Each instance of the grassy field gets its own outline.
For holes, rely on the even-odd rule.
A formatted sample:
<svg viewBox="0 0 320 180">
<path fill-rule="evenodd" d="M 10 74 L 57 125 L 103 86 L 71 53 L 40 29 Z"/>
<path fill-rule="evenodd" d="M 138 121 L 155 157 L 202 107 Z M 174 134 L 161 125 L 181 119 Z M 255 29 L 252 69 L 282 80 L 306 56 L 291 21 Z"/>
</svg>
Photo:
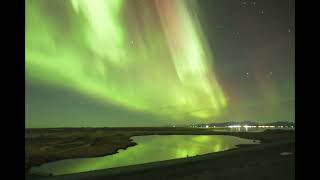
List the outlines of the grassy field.
<svg viewBox="0 0 320 180">
<path fill-rule="evenodd" d="M 219 132 L 212 129 L 188 128 L 156 128 L 142 127 L 140 128 L 68 128 L 46 129 L 26 129 L 26 160 L 25 164 L 26 172 L 31 168 L 29 167 L 40 165 L 44 163 L 65 159 L 84 157 L 88 157 L 103 156 L 116 153 L 118 149 L 123 149 L 136 144 L 131 141 L 130 137 L 144 135 L 201 135 L 230 135 L 243 138 L 260 140 L 263 143 L 269 143 L 290 140 L 294 140 L 294 131 L 274 130 L 269 130 L 262 132 Z"/>
</svg>

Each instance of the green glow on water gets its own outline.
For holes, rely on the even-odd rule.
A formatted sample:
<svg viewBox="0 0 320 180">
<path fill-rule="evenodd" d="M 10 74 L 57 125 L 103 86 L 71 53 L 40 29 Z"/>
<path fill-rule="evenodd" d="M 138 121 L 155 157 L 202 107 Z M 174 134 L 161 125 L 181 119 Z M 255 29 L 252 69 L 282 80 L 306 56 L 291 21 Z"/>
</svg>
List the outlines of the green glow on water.
<svg viewBox="0 0 320 180">
<path fill-rule="evenodd" d="M 234 148 L 239 144 L 254 144 L 254 141 L 231 136 L 197 135 L 171 135 L 169 136 L 157 135 L 151 136 L 141 136 L 133 137 L 133 140 L 138 144 L 135 146 L 127 148 L 129 149 L 119 151 L 119 153 L 112 155 L 102 157 L 88 158 L 84 158 L 65 160 L 49 163 L 42 166 L 34 168 L 30 171 L 35 172 L 51 173 L 54 175 L 67 174 L 102 169 L 125 166 L 173 159 L 184 158 L 193 156 L 222 151 Z"/>
</svg>

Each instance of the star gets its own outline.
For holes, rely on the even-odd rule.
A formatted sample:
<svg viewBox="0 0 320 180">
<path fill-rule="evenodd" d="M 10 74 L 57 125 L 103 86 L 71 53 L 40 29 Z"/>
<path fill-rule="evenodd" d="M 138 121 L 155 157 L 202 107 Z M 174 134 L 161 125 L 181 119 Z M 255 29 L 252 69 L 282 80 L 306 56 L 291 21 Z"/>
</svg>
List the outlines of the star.
<svg viewBox="0 0 320 180">
<path fill-rule="evenodd" d="M 246 74 L 245 78 L 248 79 L 249 77 L 249 72 L 244 73 Z"/>
</svg>

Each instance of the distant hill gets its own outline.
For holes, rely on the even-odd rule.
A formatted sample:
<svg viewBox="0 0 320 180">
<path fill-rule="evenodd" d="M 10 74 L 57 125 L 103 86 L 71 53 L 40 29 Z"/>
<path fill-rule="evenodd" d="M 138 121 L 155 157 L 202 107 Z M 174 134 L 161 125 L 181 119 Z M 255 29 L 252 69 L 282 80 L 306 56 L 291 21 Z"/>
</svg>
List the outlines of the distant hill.
<svg viewBox="0 0 320 180">
<path fill-rule="evenodd" d="M 264 125 L 273 126 L 295 126 L 295 123 L 294 122 L 282 121 L 277 121 L 279 122 L 268 123 Z"/>
<path fill-rule="evenodd" d="M 190 126 L 206 127 L 204 126 L 208 125 L 210 127 L 214 127 L 212 126 L 219 127 L 224 127 L 232 125 L 238 125 L 245 126 L 243 125 L 254 126 L 294 126 L 295 128 L 295 123 L 293 122 L 284 121 L 280 121 L 268 123 L 259 123 L 251 121 L 245 121 L 237 122 L 232 121 L 232 122 L 214 123 L 209 123 L 197 124 L 189 125 Z"/>
</svg>

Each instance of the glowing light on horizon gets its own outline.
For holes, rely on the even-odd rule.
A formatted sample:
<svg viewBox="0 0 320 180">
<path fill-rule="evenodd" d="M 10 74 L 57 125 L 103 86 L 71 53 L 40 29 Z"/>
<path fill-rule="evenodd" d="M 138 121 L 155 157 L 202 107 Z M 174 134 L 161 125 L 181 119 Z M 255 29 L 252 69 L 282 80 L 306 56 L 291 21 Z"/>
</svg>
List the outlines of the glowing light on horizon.
<svg viewBox="0 0 320 180">
<path fill-rule="evenodd" d="M 240 125 L 230 125 L 226 127 L 233 128 L 240 128 L 242 126 Z"/>
<path fill-rule="evenodd" d="M 275 126 L 270 126 L 269 126 L 262 125 L 257 127 L 261 128 L 275 128 Z"/>
</svg>

